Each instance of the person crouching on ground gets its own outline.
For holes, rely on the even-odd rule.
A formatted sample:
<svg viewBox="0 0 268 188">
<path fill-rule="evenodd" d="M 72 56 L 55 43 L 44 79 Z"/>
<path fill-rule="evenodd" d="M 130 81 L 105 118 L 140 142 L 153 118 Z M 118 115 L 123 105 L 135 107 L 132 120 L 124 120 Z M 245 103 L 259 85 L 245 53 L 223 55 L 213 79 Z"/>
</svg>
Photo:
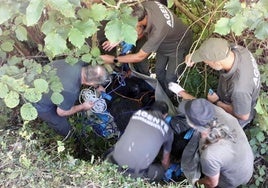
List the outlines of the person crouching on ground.
<svg viewBox="0 0 268 188">
<path fill-rule="evenodd" d="M 253 171 L 254 158 L 253 153 L 246 136 L 243 130 L 235 117 L 226 112 L 221 108 L 211 103 L 205 99 L 194 99 L 192 100 L 185 100 L 180 103 L 179 108 L 180 111 L 185 114 L 188 124 L 195 130 L 200 133 L 199 148 L 201 170 L 203 175 L 200 179 L 192 180 L 194 185 L 202 184 L 209 188 L 215 187 L 220 188 L 234 188 L 247 183 L 250 179 L 252 177 Z"/>
<path fill-rule="evenodd" d="M 119 166 L 119 170 L 123 171 L 125 175 L 129 175 L 134 178 L 141 177 L 157 182 L 161 180 L 164 176 L 165 170 L 169 167 L 170 163 L 170 153 L 172 145 L 173 139 L 173 132 L 169 126 L 164 119 L 167 115 L 168 111 L 168 107 L 166 103 L 161 101 L 156 101 L 149 110 L 138 110 L 131 118 L 123 134 L 115 145 L 113 151 L 107 155 L 107 161 L 115 164 Z M 162 164 L 155 164 L 153 163 L 159 152 L 162 146 L 163 146 Z M 127 165 L 127 168 L 122 168 Z"/>
<path fill-rule="evenodd" d="M 94 66 L 88 65 L 84 62 L 80 61 L 73 65 L 66 63 L 65 60 L 57 60 L 51 63 L 52 68 L 56 68 L 57 74 L 63 86 L 63 89 L 61 93 L 64 98 L 63 102 L 58 105 L 54 104 L 51 100 L 52 91 L 49 92 L 43 95 L 41 100 L 34 104 L 38 112 L 38 116 L 43 120 L 48 123 L 49 127 L 53 129 L 60 135 L 65 137 L 71 134 L 72 127 L 68 121 L 68 116 L 72 115 L 80 111 L 84 111 L 88 110 L 92 108 L 94 104 L 92 102 L 86 101 L 84 103 L 76 105 L 75 104 L 79 97 L 80 91 L 82 85 L 93 86 L 98 86 L 105 82 L 107 79 L 108 74 L 104 67 L 100 66 Z M 105 89 L 102 87 L 103 91 Z"/>
</svg>

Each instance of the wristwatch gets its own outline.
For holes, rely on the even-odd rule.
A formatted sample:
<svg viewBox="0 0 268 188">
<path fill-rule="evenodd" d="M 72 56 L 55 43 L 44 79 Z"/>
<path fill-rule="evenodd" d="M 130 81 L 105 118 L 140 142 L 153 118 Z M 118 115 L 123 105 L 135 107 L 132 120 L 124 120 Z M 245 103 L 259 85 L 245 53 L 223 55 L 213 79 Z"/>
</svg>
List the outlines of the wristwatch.
<svg viewBox="0 0 268 188">
<path fill-rule="evenodd" d="M 114 63 L 118 63 L 118 61 L 117 57 L 114 57 L 113 61 Z"/>
</svg>

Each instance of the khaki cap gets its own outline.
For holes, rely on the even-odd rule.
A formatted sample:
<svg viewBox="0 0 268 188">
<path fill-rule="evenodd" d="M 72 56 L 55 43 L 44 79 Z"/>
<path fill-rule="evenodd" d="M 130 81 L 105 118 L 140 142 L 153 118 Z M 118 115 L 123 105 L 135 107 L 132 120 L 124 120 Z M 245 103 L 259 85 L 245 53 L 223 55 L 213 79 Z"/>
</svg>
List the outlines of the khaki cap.
<svg viewBox="0 0 268 188">
<path fill-rule="evenodd" d="M 191 60 L 196 63 L 198 62 L 207 61 L 219 61 L 225 59 L 228 55 L 230 51 L 230 46 L 228 42 L 224 39 L 218 38 L 209 38 L 201 44 L 201 45 L 192 55 Z"/>
</svg>

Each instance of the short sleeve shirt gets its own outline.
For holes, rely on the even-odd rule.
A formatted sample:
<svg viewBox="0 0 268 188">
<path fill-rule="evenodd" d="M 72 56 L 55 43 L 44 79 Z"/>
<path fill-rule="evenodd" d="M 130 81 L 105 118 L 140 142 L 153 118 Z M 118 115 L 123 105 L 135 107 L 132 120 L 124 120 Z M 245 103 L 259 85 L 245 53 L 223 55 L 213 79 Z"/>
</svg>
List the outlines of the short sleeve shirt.
<svg viewBox="0 0 268 188">
<path fill-rule="evenodd" d="M 63 95 L 64 99 L 62 103 L 57 106 L 61 108 L 61 109 L 65 110 L 69 110 L 75 103 L 79 96 L 81 85 L 81 71 L 82 67 L 86 64 L 83 62 L 79 62 L 74 65 L 71 65 L 67 63 L 63 60 L 57 60 L 51 63 L 52 68 L 56 68 L 57 74 L 61 82 L 63 87 L 63 91 L 60 93 Z M 38 103 L 38 111 L 44 112 L 48 111 L 56 105 L 51 101 L 52 90 L 48 93 L 43 95 L 41 100 Z"/>
<path fill-rule="evenodd" d="M 242 115 L 250 113 L 250 117 L 248 121 L 239 120 L 241 126 L 243 126 L 250 122 L 253 118 L 254 114 L 254 108 L 256 105 L 260 90 L 260 75 L 257 64 L 252 54 L 245 48 L 240 46 L 236 46 L 236 47 L 231 48 L 235 55 L 235 60 L 233 66 L 229 72 L 222 72 L 220 75 L 217 93 L 222 101 L 228 104 L 232 104 L 234 113 L 238 115 Z"/>
<path fill-rule="evenodd" d="M 162 55 L 171 56 L 169 55 L 175 56 L 176 52 L 177 46 L 182 37 L 187 30 L 187 26 L 183 24 L 181 20 L 172 12 L 164 5 L 159 2 L 155 1 L 148 1 L 142 3 L 147 13 L 148 18 L 147 25 L 143 33 L 147 36 L 147 41 L 141 49 L 147 53 L 156 52 L 161 53 Z M 187 40 L 186 36 L 183 40 Z"/>
<path fill-rule="evenodd" d="M 219 187 L 229 187 L 227 188 L 237 187 L 238 185 L 245 184 L 249 181 L 253 173 L 253 169 L 254 159 L 253 153 L 246 136 L 243 130 L 240 126 L 236 118 L 229 114 L 225 112 L 222 108 L 215 106 L 216 116 L 220 122 L 227 126 L 232 134 L 233 139 L 222 139 L 215 143 L 210 145 L 204 150 L 200 149 L 200 157 L 202 173 L 210 177 L 214 176 L 220 173 Z M 201 148 L 203 141 L 200 141 Z"/>
<path fill-rule="evenodd" d="M 132 116 L 123 134 L 118 141 L 115 146 L 113 156 L 117 162 L 121 166 L 126 165 L 130 168 L 137 169 L 144 169 L 148 167 L 155 159 L 159 152 L 161 147 L 163 146 L 164 152 L 170 152 L 171 150 L 173 139 L 173 133 L 169 126 L 165 122 L 161 116 L 161 114 L 149 111 L 139 110 Z"/>
</svg>

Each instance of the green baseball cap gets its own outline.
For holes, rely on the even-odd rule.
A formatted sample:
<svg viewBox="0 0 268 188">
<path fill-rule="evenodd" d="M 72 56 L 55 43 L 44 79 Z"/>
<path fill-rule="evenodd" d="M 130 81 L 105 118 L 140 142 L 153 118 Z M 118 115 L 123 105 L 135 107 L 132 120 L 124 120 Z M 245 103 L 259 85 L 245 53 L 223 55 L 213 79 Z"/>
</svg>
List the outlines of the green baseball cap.
<svg viewBox="0 0 268 188">
<path fill-rule="evenodd" d="M 218 38 L 209 38 L 201 44 L 201 45 L 192 55 L 191 60 L 196 63 L 198 62 L 207 61 L 219 61 L 225 59 L 228 55 L 230 51 L 230 46 L 228 42 L 224 39 Z"/>
</svg>

